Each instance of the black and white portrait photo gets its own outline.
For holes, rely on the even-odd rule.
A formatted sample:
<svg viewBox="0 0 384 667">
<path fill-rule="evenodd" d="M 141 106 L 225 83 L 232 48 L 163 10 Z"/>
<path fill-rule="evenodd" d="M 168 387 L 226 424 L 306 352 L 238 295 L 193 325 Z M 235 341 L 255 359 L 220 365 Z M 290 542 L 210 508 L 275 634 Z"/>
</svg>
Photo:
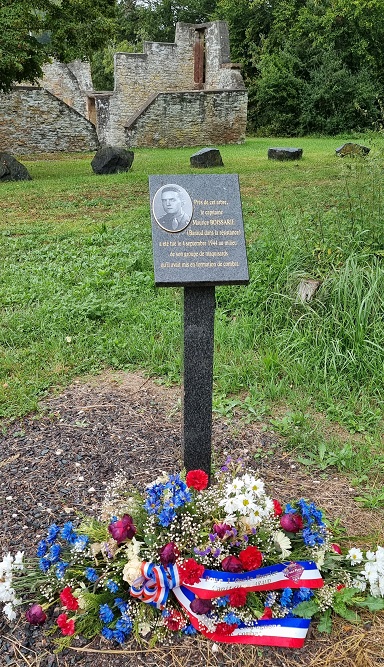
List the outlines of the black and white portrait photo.
<svg viewBox="0 0 384 667">
<path fill-rule="evenodd" d="M 158 189 L 153 199 L 153 211 L 154 217 L 159 226 L 166 231 L 173 233 L 183 231 L 188 225 L 192 217 L 193 209 L 192 201 L 186 190 L 178 185 L 174 184 L 168 184 Z"/>
</svg>

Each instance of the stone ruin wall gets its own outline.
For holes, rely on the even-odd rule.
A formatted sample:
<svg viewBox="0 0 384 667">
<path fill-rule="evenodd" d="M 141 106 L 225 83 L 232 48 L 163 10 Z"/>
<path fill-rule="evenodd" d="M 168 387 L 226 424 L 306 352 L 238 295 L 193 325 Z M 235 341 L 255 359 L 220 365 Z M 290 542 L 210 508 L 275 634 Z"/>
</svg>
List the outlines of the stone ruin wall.
<svg viewBox="0 0 384 667">
<path fill-rule="evenodd" d="M 76 60 L 70 63 L 66 64 L 54 60 L 43 67 L 43 78 L 38 82 L 39 86 L 47 90 L 84 116 L 87 117 L 87 92 L 93 91 L 93 86 L 91 74 L 90 63 L 86 61 Z"/>
<path fill-rule="evenodd" d="M 85 118 L 58 98 L 42 88 L 24 87 L 17 87 L 10 94 L 1 96 L 0 124 L 0 147 L 2 151 L 17 155 L 60 151 L 75 152 L 97 150 L 99 144 L 95 127 Z"/>
<path fill-rule="evenodd" d="M 31 152 L 78 151 L 95 150 L 101 144 L 124 146 L 153 146 L 202 145 L 206 143 L 233 143 L 245 140 L 247 98 L 243 81 L 238 67 L 230 64 L 229 36 L 226 22 L 219 21 L 200 25 L 177 23 L 174 43 L 145 42 L 142 54 L 120 53 L 115 54 L 115 91 L 100 93 L 93 91 L 89 63 L 78 60 L 67 65 L 54 61 L 45 66 L 39 89 L 33 86 L 18 86 L 9 94 L 0 94 L 0 150 L 24 155 Z M 196 43 L 202 40 L 205 54 L 204 80 L 196 80 Z"/>
<path fill-rule="evenodd" d="M 176 25 L 175 43 L 144 42 L 143 54 L 119 53 L 115 54 L 115 90 L 111 93 L 94 94 L 95 114 L 98 134 L 101 144 L 122 146 L 131 145 L 197 145 L 211 141 L 208 137 L 217 135 L 225 141 L 224 136 L 232 136 L 231 143 L 244 140 L 245 133 L 247 102 L 244 83 L 238 67 L 230 64 L 229 34 L 226 22 L 219 21 L 198 26 L 182 23 Z M 206 100 L 200 93 L 188 108 L 185 101 L 194 99 L 191 95 L 185 96 L 184 101 L 180 106 L 180 96 L 174 109 L 175 99 L 171 94 L 166 100 L 164 93 L 200 91 L 215 91 L 220 95 L 221 89 L 241 91 L 235 105 L 243 106 L 241 114 L 236 112 L 240 125 L 231 124 L 229 133 L 225 131 L 226 104 L 232 103 L 236 96 L 223 95 L 219 116 L 215 119 L 209 112 L 211 102 L 208 96 Z M 203 84 L 196 82 L 194 49 L 198 35 L 204 33 L 205 67 Z M 151 135 L 154 117 L 164 130 L 161 141 L 156 140 L 157 131 Z M 166 143 L 166 137 L 172 137 L 175 126 L 181 143 Z M 199 132 L 194 131 L 194 140 L 190 132 L 182 132 L 186 122 L 191 129 L 195 125 Z M 154 103 L 158 93 L 162 93 L 161 102 Z M 227 110 L 228 118 L 235 115 L 229 106 Z M 164 127 L 172 119 L 172 131 Z M 221 132 L 217 133 L 215 129 L 221 122 Z M 151 109 L 151 104 L 156 104 L 156 109 Z M 182 107 L 182 114 L 176 119 Z"/>
<path fill-rule="evenodd" d="M 238 143 L 245 140 L 247 97 L 246 91 L 229 91 L 202 91 L 159 93 L 145 115 L 139 115 L 135 121 L 125 129 L 126 139 L 126 144 L 132 147 L 143 147 L 147 146 L 162 147 L 197 146 L 203 143 L 214 144 Z M 180 118 L 185 120 L 180 124 Z"/>
</svg>

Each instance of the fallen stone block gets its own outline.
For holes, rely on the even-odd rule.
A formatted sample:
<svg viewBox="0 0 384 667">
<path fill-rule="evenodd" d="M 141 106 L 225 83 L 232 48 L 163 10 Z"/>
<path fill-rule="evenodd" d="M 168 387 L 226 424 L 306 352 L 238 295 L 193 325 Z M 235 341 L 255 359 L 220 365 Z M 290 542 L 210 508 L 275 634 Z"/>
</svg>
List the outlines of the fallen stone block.
<svg viewBox="0 0 384 667">
<path fill-rule="evenodd" d="M 367 155 L 371 151 L 368 147 L 351 142 L 348 142 L 336 149 L 336 155 L 340 157 L 351 156 L 363 156 Z"/>
<path fill-rule="evenodd" d="M 113 174 L 127 171 L 131 168 L 134 158 L 134 153 L 131 151 L 124 148 L 106 146 L 99 149 L 92 160 L 91 164 L 93 172 L 100 175 L 109 174 Z"/>
<path fill-rule="evenodd" d="M 219 150 L 215 148 L 204 148 L 194 154 L 190 158 L 190 166 L 194 167 L 203 168 L 220 166 L 224 166 L 221 155 Z"/>
<path fill-rule="evenodd" d="M 303 149 L 299 148 L 294 148 L 290 147 L 286 148 L 280 147 L 275 148 L 268 148 L 268 159 L 273 159 L 282 161 L 287 160 L 297 160 L 302 159 Z"/>
<path fill-rule="evenodd" d="M 0 182 L 13 181 L 32 180 L 32 179 L 26 167 L 17 160 L 13 156 L 9 154 L 4 152 L 0 152 Z"/>
</svg>

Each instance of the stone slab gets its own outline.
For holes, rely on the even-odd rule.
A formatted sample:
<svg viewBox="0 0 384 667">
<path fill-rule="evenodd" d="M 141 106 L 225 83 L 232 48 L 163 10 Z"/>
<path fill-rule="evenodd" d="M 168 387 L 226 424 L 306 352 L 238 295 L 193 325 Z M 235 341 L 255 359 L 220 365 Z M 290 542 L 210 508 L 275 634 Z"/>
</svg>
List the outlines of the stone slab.
<svg viewBox="0 0 384 667">
<path fill-rule="evenodd" d="M 91 162 L 92 169 L 94 173 L 99 175 L 112 174 L 128 171 L 130 169 L 134 159 L 134 153 L 131 151 L 121 147 L 105 146 L 98 150 Z"/>
<path fill-rule="evenodd" d="M 158 175 L 149 177 L 155 282 L 156 286 L 212 286 L 224 284 L 248 284 L 249 278 L 238 176 L 234 174 L 210 174 L 208 175 Z M 182 211 L 175 220 L 171 211 L 162 205 L 173 186 L 177 190 L 176 199 L 182 200 Z"/>
<path fill-rule="evenodd" d="M 193 154 L 190 158 L 190 165 L 193 167 L 202 168 L 206 168 L 220 166 L 224 166 L 224 164 L 219 149 L 213 148 L 204 148 Z"/>
<path fill-rule="evenodd" d="M 337 156 L 341 157 L 350 156 L 364 156 L 370 153 L 370 148 L 368 147 L 351 142 L 347 142 L 335 150 Z"/>
<path fill-rule="evenodd" d="M 299 148 L 287 147 L 279 147 L 275 148 L 268 148 L 268 159 L 273 159 L 282 161 L 287 160 L 297 160 L 302 158 L 303 149 Z"/>
</svg>

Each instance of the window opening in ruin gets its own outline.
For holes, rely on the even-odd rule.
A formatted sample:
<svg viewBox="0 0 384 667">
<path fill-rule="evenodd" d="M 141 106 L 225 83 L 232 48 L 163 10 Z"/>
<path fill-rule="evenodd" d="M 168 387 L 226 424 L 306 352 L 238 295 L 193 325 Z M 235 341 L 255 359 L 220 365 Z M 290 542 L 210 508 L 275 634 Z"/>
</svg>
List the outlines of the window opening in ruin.
<svg viewBox="0 0 384 667">
<path fill-rule="evenodd" d="M 205 82 L 205 28 L 195 30 L 194 58 L 194 79 L 195 87 L 199 89 L 203 89 Z"/>
<path fill-rule="evenodd" d="M 87 113 L 89 121 L 96 125 L 96 119 L 97 121 L 96 112 L 95 98 L 93 97 L 87 97 Z"/>
</svg>

